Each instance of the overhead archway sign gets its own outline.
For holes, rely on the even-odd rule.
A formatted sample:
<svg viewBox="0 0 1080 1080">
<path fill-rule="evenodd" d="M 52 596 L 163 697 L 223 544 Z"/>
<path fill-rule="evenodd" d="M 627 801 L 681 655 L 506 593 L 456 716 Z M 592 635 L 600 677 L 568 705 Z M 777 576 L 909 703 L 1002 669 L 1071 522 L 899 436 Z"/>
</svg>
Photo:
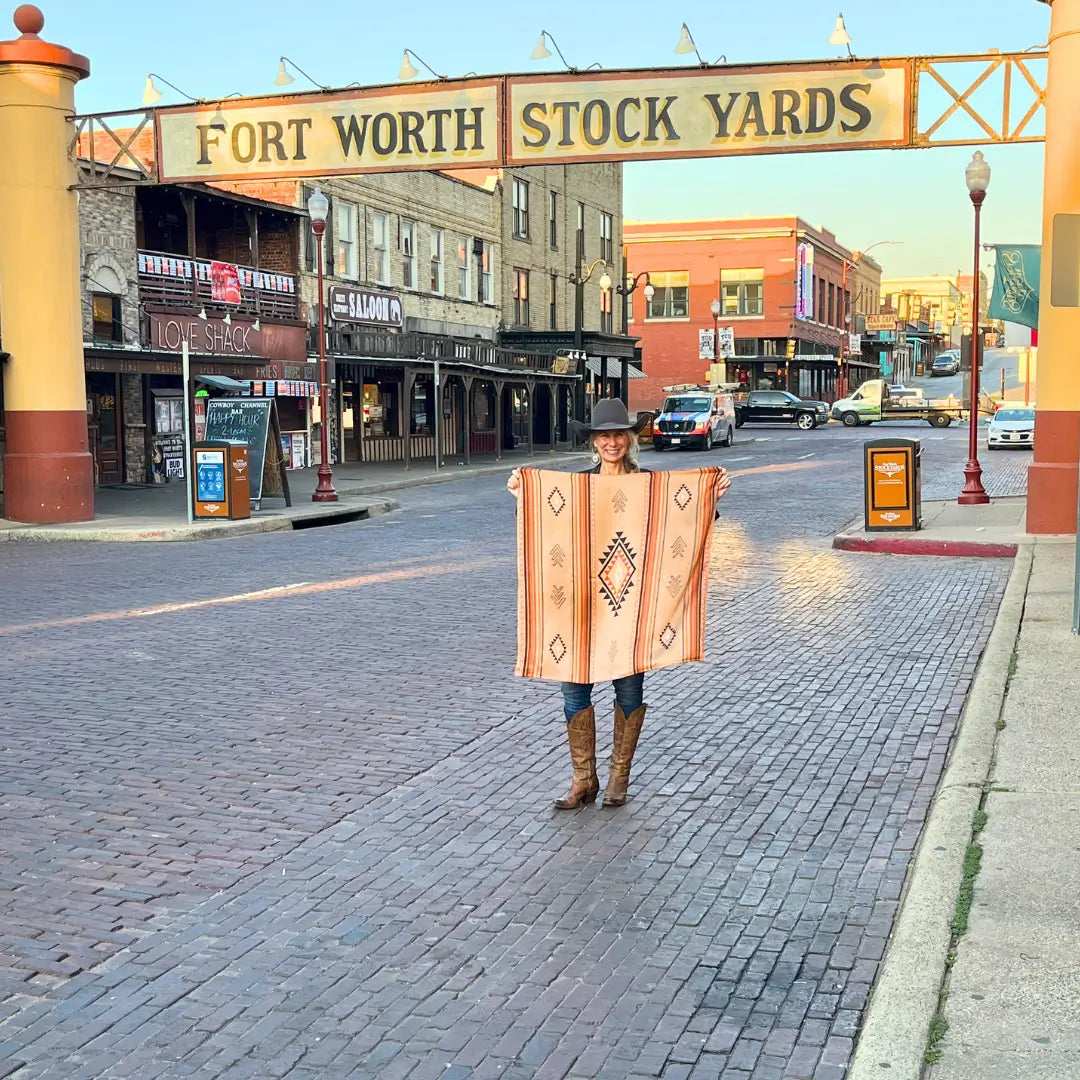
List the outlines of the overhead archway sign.
<svg viewBox="0 0 1080 1080">
<path fill-rule="evenodd" d="M 123 139 L 114 128 L 113 115 L 78 117 L 76 146 L 96 151 L 96 135 L 114 139 L 112 162 L 93 162 L 80 173 L 88 186 L 108 181 L 113 167 L 139 170 L 142 183 L 260 179 L 501 166 L 1041 141 L 1046 82 L 1031 67 L 1046 59 L 1043 52 L 757 64 L 753 65 L 492 76 L 450 81 L 209 101 L 144 110 L 141 123 Z M 133 140 L 149 127 L 154 136 L 153 166 L 130 150 Z M 924 83 L 943 101 L 928 117 L 919 115 Z M 987 97 L 995 76 L 1002 86 Z"/>
</svg>

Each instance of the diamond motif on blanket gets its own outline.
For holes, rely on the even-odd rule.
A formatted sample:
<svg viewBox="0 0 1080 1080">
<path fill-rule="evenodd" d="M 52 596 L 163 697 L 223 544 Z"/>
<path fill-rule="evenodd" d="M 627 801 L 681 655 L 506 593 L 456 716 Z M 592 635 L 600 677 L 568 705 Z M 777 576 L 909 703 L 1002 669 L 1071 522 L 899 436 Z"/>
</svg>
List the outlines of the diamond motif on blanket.
<svg viewBox="0 0 1080 1080">
<path fill-rule="evenodd" d="M 691 502 L 693 497 L 691 491 L 685 484 L 681 484 L 674 495 L 674 500 L 679 509 L 684 511 Z"/>
<path fill-rule="evenodd" d="M 669 622 L 660 634 L 659 640 L 664 649 L 670 649 L 677 635 L 675 628 Z"/>
<path fill-rule="evenodd" d="M 622 532 L 616 532 L 614 540 L 608 545 L 601 558 L 597 577 L 600 583 L 600 592 L 612 608 L 613 614 L 618 615 L 632 585 L 636 570 L 636 556 Z"/>
<path fill-rule="evenodd" d="M 547 497 L 547 502 L 549 507 L 555 516 L 559 516 L 566 505 L 566 499 L 558 487 L 553 487 Z"/>
<path fill-rule="evenodd" d="M 549 650 L 557 663 L 561 663 L 566 654 L 567 650 L 565 643 L 561 635 L 557 634 L 549 644 Z"/>
</svg>

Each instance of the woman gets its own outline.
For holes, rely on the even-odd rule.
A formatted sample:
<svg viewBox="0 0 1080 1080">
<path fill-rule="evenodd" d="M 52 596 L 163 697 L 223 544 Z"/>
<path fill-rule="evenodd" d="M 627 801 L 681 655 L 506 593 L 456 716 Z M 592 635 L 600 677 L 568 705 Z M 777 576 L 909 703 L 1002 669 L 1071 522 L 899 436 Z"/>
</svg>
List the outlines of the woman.
<svg viewBox="0 0 1080 1080">
<path fill-rule="evenodd" d="M 573 772 L 572 784 L 567 795 L 554 803 L 556 809 L 570 810 L 595 801 L 599 791 L 595 757 L 595 715 L 592 703 L 592 684 L 565 682 L 561 684 Z M 631 424 L 625 405 L 619 399 L 601 399 L 593 408 L 589 425 L 572 422 L 575 434 L 587 437 L 592 447 L 594 465 L 586 471 L 602 475 L 615 475 L 648 471 L 640 468 L 637 462 L 637 431 L 649 418 L 647 413 L 637 426 Z M 615 705 L 614 740 L 608 780 L 602 804 L 605 808 L 625 804 L 632 761 L 647 709 L 643 701 L 644 671 L 614 680 Z M 517 498 L 520 491 L 520 470 L 515 468 L 507 482 L 507 490 Z"/>
</svg>

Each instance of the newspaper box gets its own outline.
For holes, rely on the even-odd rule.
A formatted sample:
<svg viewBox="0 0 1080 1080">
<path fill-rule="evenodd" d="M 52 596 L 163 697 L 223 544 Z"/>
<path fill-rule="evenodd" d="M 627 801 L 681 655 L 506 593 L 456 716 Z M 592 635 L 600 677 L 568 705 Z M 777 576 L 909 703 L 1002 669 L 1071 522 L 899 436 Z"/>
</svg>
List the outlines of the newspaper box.
<svg viewBox="0 0 1080 1080">
<path fill-rule="evenodd" d="M 236 519 L 249 518 L 251 514 L 248 449 L 245 443 L 221 441 L 205 441 L 193 444 L 194 466 L 191 473 L 194 490 L 194 517 L 199 518 L 221 518 Z"/>
<path fill-rule="evenodd" d="M 866 531 L 915 531 L 921 529 L 921 446 L 918 440 L 896 439 L 883 439 L 864 443 L 864 495 L 865 527 Z"/>
</svg>

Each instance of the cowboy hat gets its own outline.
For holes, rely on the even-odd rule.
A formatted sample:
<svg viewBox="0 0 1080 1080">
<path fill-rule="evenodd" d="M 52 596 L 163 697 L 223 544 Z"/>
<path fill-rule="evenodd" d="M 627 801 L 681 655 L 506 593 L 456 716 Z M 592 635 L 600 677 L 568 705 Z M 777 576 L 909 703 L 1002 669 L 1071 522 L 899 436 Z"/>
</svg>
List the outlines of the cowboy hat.
<svg viewBox="0 0 1080 1080">
<path fill-rule="evenodd" d="M 631 422 L 625 405 L 619 398 L 605 398 L 596 402 L 592 410 L 590 422 L 571 421 L 570 428 L 576 438 L 583 441 L 595 432 L 608 431 L 627 431 L 640 432 L 652 417 L 650 413 L 641 414 L 635 421 Z"/>
</svg>

